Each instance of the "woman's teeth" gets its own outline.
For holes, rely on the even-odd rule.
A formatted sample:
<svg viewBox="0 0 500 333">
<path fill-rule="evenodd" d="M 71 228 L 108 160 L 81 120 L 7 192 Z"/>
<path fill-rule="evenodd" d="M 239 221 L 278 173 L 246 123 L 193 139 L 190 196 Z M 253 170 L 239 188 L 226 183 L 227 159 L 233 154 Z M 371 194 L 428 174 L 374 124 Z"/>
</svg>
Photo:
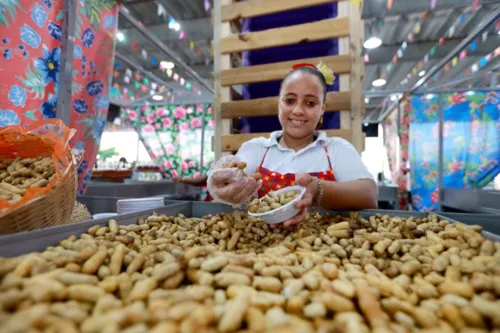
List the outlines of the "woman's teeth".
<svg viewBox="0 0 500 333">
<path fill-rule="evenodd" d="M 297 124 L 303 124 L 307 121 L 297 120 L 291 120 L 292 123 Z"/>
</svg>

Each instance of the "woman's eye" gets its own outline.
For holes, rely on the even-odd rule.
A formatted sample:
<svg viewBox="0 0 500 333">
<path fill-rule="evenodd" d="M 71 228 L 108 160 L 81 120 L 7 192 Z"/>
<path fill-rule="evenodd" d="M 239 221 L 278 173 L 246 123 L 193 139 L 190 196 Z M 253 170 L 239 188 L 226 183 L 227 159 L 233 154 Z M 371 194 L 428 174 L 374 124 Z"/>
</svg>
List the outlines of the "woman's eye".
<svg viewBox="0 0 500 333">
<path fill-rule="evenodd" d="M 292 104 L 294 103 L 294 99 L 289 98 L 285 98 L 284 101 L 286 104 Z"/>
<path fill-rule="evenodd" d="M 313 101 L 310 101 L 306 102 L 306 105 L 309 107 L 313 107 L 317 105 L 317 103 Z"/>
</svg>

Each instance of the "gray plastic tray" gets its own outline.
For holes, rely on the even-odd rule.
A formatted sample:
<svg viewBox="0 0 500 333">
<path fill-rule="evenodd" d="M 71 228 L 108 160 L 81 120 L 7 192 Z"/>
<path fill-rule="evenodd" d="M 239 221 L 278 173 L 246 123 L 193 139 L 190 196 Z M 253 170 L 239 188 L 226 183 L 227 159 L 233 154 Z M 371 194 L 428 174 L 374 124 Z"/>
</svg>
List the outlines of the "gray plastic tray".
<svg viewBox="0 0 500 333">
<path fill-rule="evenodd" d="M 107 225 L 109 219 L 100 219 L 76 223 L 71 225 L 57 226 L 35 231 L 25 232 L 10 235 L 0 236 L 0 257 L 8 257 L 20 255 L 31 252 L 43 251 L 46 247 L 55 245 L 60 241 L 72 235 L 78 236 L 86 232 L 92 225 L 99 225 L 103 226 Z M 150 210 L 117 216 L 115 219 L 118 224 L 123 225 L 135 224 L 140 217 L 144 218 L 150 215 L 154 212 L 172 216 L 183 214 L 188 217 L 201 217 L 207 215 L 234 211 L 232 207 L 224 204 L 195 202 L 184 202 L 175 204 L 154 210 Z M 428 213 L 389 210 L 367 210 L 359 213 L 366 217 L 376 214 L 392 216 L 411 217 L 422 218 L 428 216 Z M 487 232 L 482 233 L 487 238 L 496 241 L 500 241 L 500 236 Z M 457 222 L 448 218 L 451 222 Z M 323 211 L 324 214 L 329 211 Z"/>
</svg>

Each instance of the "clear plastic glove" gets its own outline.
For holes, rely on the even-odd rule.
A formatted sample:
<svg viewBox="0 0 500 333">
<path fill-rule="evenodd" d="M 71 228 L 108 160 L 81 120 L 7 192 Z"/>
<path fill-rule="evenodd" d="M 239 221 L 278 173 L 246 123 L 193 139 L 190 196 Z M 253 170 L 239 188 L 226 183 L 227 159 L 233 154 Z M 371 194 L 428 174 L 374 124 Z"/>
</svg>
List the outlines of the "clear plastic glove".
<svg viewBox="0 0 500 333">
<path fill-rule="evenodd" d="M 213 169 L 212 169 L 207 182 L 208 191 L 215 201 L 232 205 L 234 207 L 238 207 L 244 204 L 254 197 L 261 185 L 261 182 L 252 177 L 246 176 L 242 170 L 236 167 L 226 167 L 229 165 L 235 165 L 241 161 L 236 156 L 225 156 L 218 161 Z"/>
</svg>

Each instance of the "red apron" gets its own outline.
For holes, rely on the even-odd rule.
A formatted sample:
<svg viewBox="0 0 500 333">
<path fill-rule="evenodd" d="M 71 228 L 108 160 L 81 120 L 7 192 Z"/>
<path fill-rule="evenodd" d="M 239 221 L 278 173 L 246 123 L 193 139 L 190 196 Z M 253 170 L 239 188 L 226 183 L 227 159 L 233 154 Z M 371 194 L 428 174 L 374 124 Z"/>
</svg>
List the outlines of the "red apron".
<svg viewBox="0 0 500 333">
<path fill-rule="evenodd" d="M 296 174 L 292 173 L 283 174 L 264 168 L 263 164 L 268 152 L 270 151 L 268 147 L 263 158 L 257 170 L 262 176 L 262 185 L 258 192 L 259 199 L 268 193 L 272 191 L 278 190 L 282 188 L 295 185 Z M 324 148 L 326 156 L 329 166 L 329 170 L 321 171 L 317 172 L 309 173 L 310 176 L 316 177 L 321 180 L 330 181 L 336 181 L 332 166 L 327 147 L 325 145 Z M 204 201 L 211 201 L 213 200 L 209 194 L 208 194 Z"/>
</svg>

